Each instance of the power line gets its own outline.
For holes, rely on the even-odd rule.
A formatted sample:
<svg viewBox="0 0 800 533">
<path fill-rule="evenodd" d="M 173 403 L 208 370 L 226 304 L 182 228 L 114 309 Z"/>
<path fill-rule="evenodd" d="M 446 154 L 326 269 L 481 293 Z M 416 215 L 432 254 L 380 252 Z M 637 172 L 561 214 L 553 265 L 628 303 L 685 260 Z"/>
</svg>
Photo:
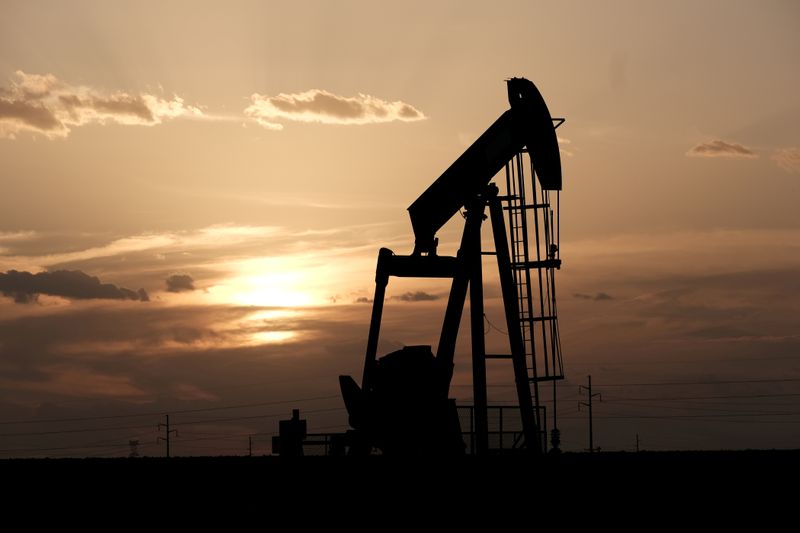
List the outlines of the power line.
<svg viewBox="0 0 800 533">
<path fill-rule="evenodd" d="M 123 449 L 127 448 L 128 444 L 116 444 L 112 441 L 107 440 L 103 442 L 95 442 L 81 445 L 52 447 L 30 448 L 18 448 L 0 449 L 0 453 L 25 452 L 34 452 L 57 451 L 94 449 Z M 181 435 L 207 435 L 207 436 L 192 438 L 180 438 L 181 446 L 200 441 L 217 441 L 238 440 L 244 437 L 270 437 L 276 434 L 275 432 L 260 432 L 258 433 L 183 433 Z M 340 424 L 321 426 L 315 428 L 319 430 L 326 429 L 345 429 L 350 426 Z M 154 443 L 143 443 L 139 446 L 146 447 L 151 447 L 157 445 Z M 218 446 L 215 448 L 222 448 L 222 446 Z M 209 447 L 210 450 L 215 447 Z"/>
<path fill-rule="evenodd" d="M 120 445 L 110 444 L 103 444 L 101 445 L 92 445 L 70 446 L 51 447 L 41 448 L 20 448 L 0 449 L 0 453 L 24 452 L 47 451 L 76 450 L 81 449 L 105 448 L 120 447 L 127 447 L 128 445 L 118 444 Z"/>
<path fill-rule="evenodd" d="M 59 430 L 35 432 L 7 433 L 0 434 L 0 437 L 8 437 L 31 436 L 63 434 L 78 433 L 119 430 L 152 428 L 152 424 L 147 425 L 129 426 L 117 426 L 101 428 L 83 428 L 67 430 Z"/>
<path fill-rule="evenodd" d="M 99 420 L 125 418 L 131 418 L 151 416 L 162 416 L 166 414 L 165 410 L 139 413 L 82 417 L 63 418 L 38 420 L 33 419 L 18 421 L 0 421 L 0 425 L 32 424 L 39 423 L 50 423 Z M 214 407 L 176 410 L 169 410 L 169 414 L 185 414 L 199 412 L 207 412 L 234 409 L 275 405 L 339 398 L 340 395 L 326 396 L 253 403 Z"/>
<path fill-rule="evenodd" d="M 0 434 L 0 437 L 8 437 L 31 436 L 61 434 L 91 432 L 108 431 L 130 429 L 136 429 L 151 428 L 153 425 L 140 425 L 138 426 L 117 426 L 101 428 L 83 428 L 67 430 L 59 430 L 36 432 L 8 433 Z M 265 418 L 272 418 L 285 416 L 285 413 L 271 413 L 271 414 L 247 416 L 189 421 L 174 425 L 180 427 L 191 425 L 254 419 Z M 340 411 L 344 410 L 343 406 L 342 408 L 335 408 L 311 410 L 303 411 L 308 414 L 311 414 L 323 412 Z"/>
<path fill-rule="evenodd" d="M 658 409 L 668 409 L 692 411 L 712 411 L 717 412 L 740 413 L 753 413 L 757 411 L 742 411 L 738 410 L 704 406 L 700 407 L 668 405 L 654 405 L 650 404 L 650 407 L 654 407 Z M 617 401 L 611 401 L 608 403 L 614 403 L 631 407 L 642 408 L 643 406 L 631 402 Z M 781 413 L 786 411 L 778 411 L 772 413 Z"/>
<path fill-rule="evenodd" d="M 185 422 L 175 425 L 179 427 L 188 425 L 192 425 L 212 423 L 233 421 L 264 418 L 272 418 L 281 416 L 285 416 L 285 413 L 273 413 L 275 414 L 259 415 L 214 419 L 200 420 Z M 311 414 L 323 412 L 340 411 L 345 410 L 345 408 L 334 408 L 311 410 L 304 411 L 304 414 Z"/>
<path fill-rule="evenodd" d="M 484 312 L 483 316 L 488 326 L 488 328 L 485 332 L 485 334 L 489 334 L 487 333 L 492 329 L 493 329 L 503 335 L 508 336 L 508 333 L 495 325 L 490 321 L 485 313 Z"/>
<path fill-rule="evenodd" d="M 607 415 L 596 417 L 600 419 L 693 419 L 716 418 L 762 417 L 779 416 L 800 416 L 800 412 L 792 412 L 768 413 L 752 413 L 730 414 L 685 415 Z M 579 419 L 582 417 L 565 417 L 572 419 Z M 800 423 L 800 419 L 796 422 Z"/>
<path fill-rule="evenodd" d="M 730 380 L 708 381 L 667 382 L 635 383 L 629 383 L 603 384 L 602 387 L 617 387 L 640 386 L 666 386 L 689 385 L 706 385 L 729 384 L 760 383 L 798 382 L 800 382 L 800 378 L 783 378 L 779 379 L 766 379 L 744 380 Z"/>
<path fill-rule="evenodd" d="M 308 376 L 296 378 L 267 381 L 245 383 L 233 385 L 217 386 L 208 387 L 203 385 L 202 389 L 205 391 L 219 391 L 235 389 L 240 390 L 244 388 L 263 387 L 273 385 L 283 385 L 291 383 L 304 382 L 311 382 L 330 381 L 330 375 L 319 375 L 317 376 Z M 75 396 L 70 394 L 69 398 L 59 398 L 58 404 L 73 404 L 81 402 L 95 402 L 101 399 L 95 396 Z M 157 415 L 163 415 L 165 412 L 161 412 Z"/>
<path fill-rule="evenodd" d="M 609 401 L 617 401 L 621 400 L 632 401 L 670 401 L 693 400 L 719 399 L 760 398 L 785 397 L 796 397 L 800 396 L 800 393 L 779 393 L 777 394 L 765 394 L 743 395 L 725 395 L 685 397 L 656 397 L 634 398 L 618 398 L 612 397 Z"/>
</svg>

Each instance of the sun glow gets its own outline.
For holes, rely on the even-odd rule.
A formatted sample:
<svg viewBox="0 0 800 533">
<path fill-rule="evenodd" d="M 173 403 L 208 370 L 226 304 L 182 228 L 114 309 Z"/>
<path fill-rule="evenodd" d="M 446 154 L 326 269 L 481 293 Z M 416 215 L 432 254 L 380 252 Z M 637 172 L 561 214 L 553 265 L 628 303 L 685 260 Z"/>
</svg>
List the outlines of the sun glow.
<svg viewBox="0 0 800 533">
<path fill-rule="evenodd" d="M 280 308 L 291 308 L 328 305 L 342 286 L 348 270 L 337 257 L 323 258 L 303 254 L 278 257 L 266 257 L 228 261 L 214 266 L 221 271 L 230 273 L 207 291 L 214 299 L 222 303 L 237 305 Z"/>
<path fill-rule="evenodd" d="M 242 290 L 233 293 L 233 301 L 238 304 L 256 306 L 297 307 L 314 305 L 314 299 L 311 293 L 301 288 L 301 284 L 294 280 L 300 276 L 288 273 L 287 274 L 260 276 L 243 280 Z"/>
<path fill-rule="evenodd" d="M 293 340 L 299 336 L 298 332 L 294 331 L 263 331 L 252 334 L 250 338 L 253 344 L 277 344 L 287 342 Z"/>
</svg>

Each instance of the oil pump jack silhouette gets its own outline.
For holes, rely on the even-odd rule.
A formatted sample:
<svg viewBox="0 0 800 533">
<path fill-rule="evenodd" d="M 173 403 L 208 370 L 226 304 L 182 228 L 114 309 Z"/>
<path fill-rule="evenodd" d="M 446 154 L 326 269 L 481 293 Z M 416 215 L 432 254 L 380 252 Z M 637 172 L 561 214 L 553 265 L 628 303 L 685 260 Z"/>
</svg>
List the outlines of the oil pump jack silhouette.
<svg viewBox="0 0 800 533">
<path fill-rule="evenodd" d="M 449 399 L 457 335 L 468 290 L 470 301 L 474 418 L 473 454 L 490 454 L 486 369 L 487 359 L 509 359 L 512 365 L 522 430 L 513 447 L 537 454 L 547 449 L 547 420 L 539 385 L 549 381 L 555 403 L 556 382 L 564 378 L 557 319 L 554 271 L 560 268 L 558 206 L 562 180 L 560 155 L 555 130 L 565 119 L 553 119 L 536 85 L 524 78 L 507 79 L 509 108 L 408 208 L 416 244 L 411 255 L 398 255 L 383 247 L 378 254 L 375 291 L 361 386 L 350 376 L 340 376 L 340 386 L 352 429 L 347 432 L 346 441 L 350 454 L 366 454 L 376 449 L 387 455 L 457 455 L 466 452 L 454 399 Z M 449 278 L 453 279 L 435 356 L 430 346 L 408 346 L 378 359 L 376 354 L 387 283 L 390 277 Z M 482 256 L 495 254 L 510 346 L 508 354 L 487 354 L 485 349 Z M 457 256 L 437 256 L 437 231 L 463 207 L 465 223 Z M 481 229 L 488 207 L 494 250 L 482 250 Z M 555 448 L 558 438 L 553 402 L 550 431 Z M 497 175 L 505 184 L 504 195 L 492 180 Z"/>
</svg>

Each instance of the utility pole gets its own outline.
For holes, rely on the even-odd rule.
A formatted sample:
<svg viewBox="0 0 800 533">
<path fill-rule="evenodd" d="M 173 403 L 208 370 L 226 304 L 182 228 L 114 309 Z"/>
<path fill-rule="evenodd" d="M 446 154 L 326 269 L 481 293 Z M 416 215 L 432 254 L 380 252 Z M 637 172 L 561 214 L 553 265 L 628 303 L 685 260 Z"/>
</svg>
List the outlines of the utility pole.
<svg viewBox="0 0 800 533">
<path fill-rule="evenodd" d="M 578 409 L 582 406 L 588 407 L 589 419 L 589 452 L 592 453 L 596 450 L 593 445 L 593 414 L 592 405 L 594 397 L 599 397 L 602 402 L 602 397 L 600 393 L 592 393 L 592 385 L 591 374 L 588 377 L 588 386 L 579 385 L 579 395 L 582 395 L 584 390 L 587 391 L 588 397 L 588 402 L 579 402 Z"/>
<path fill-rule="evenodd" d="M 159 436 L 156 442 L 165 441 L 166 445 L 166 457 L 170 459 L 170 439 L 173 432 L 177 438 L 178 434 L 176 429 L 170 430 L 170 426 L 169 415 L 165 415 L 166 421 L 164 424 L 160 423 L 158 425 L 158 431 L 160 432 L 162 427 L 165 427 L 166 431 L 166 437 Z"/>
<path fill-rule="evenodd" d="M 636 452 L 638 453 L 640 450 L 640 440 L 638 432 L 636 435 Z"/>
<path fill-rule="evenodd" d="M 252 457 L 252 435 L 248 435 L 248 456 L 251 457 Z"/>
</svg>

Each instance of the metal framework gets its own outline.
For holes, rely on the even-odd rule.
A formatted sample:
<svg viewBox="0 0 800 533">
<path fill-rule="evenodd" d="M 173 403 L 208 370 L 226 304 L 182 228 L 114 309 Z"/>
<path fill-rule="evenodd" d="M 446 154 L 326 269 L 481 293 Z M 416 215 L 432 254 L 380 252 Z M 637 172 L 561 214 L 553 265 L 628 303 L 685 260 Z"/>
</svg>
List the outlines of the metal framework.
<svg viewBox="0 0 800 533">
<path fill-rule="evenodd" d="M 547 423 L 539 386 L 551 381 L 554 401 L 551 418 L 555 429 L 555 382 L 564 378 L 558 329 L 554 272 L 560 268 L 558 215 L 561 168 L 555 130 L 565 119 L 552 119 L 539 92 L 530 81 L 515 77 L 507 82 L 511 107 L 408 208 L 416 238 L 414 253 L 404 257 L 384 248 L 379 251 L 376 273 L 376 284 L 361 387 L 349 376 L 339 377 L 352 428 L 348 447 L 365 453 L 375 446 L 388 453 L 463 453 L 464 447 L 454 400 L 448 400 L 458 330 L 469 289 L 474 407 L 470 419 L 470 450 L 477 454 L 490 453 L 489 409 L 485 367 L 489 359 L 510 359 L 513 366 L 522 436 L 514 446 L 537 454 L 546 450 Z M 377 348 L 386 289 L 390 277 L 452 278 L 452 282 L 435 357 L 429 347 L 410 347 L 377 359 Z M 483 256 L 495 254 L 509 339 L 509 354 L 487 354 L 484 329 Z M 463 206 L 466 210 L 461 244 L 456 257 L 437 256 L 435 232 Z M 482 251 L 481 229 L 488 207 L 494 250 Z M 491 181 L 505 169 L 505 195 Z"/>
</svg>

